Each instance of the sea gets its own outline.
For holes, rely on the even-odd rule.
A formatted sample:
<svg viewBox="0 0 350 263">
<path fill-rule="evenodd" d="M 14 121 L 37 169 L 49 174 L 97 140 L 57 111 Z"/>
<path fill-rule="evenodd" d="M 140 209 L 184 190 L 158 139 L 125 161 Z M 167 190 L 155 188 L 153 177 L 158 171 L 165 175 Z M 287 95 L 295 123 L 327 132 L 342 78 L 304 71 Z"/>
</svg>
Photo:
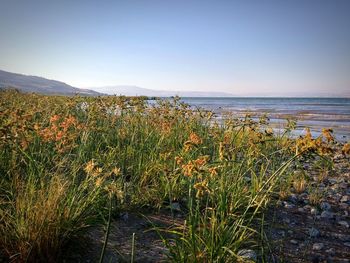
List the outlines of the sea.
<svg viewBox="0 0 350 263">
<path fill-rule="evenodd" d="M 184 102 L 190 105 L 194 108 L 200 108 L 213 111 L 218 120 L 223 120 L 228 113 L 241 117 L 248 113 L 252 115 L 256 119 L 264 113 L 268 116 L 272 125 L 276 131 L 281 131 L 288 118 L 293 118 L 297 120 L 297 127 L 293 134 L 295 136 L 304 135 L 306 126 L 310 128 L 313 136 L 317 137 L 321 134 L 322 128 L 330 128 L 334 130 L 334 135 L 338 141 L 343 142 L 350 141 L 350 98 L 275 98 L 234 97 L 187 97 L 180 99 Z"/>
</svg>

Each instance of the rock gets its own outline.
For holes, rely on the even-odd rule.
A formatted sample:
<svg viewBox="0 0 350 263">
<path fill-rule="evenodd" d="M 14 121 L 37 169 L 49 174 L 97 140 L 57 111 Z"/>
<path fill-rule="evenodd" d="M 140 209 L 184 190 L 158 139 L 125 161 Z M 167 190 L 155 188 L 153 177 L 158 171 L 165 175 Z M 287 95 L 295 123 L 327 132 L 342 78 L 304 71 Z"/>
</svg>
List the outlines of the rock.
<svg viewBox="0 0 350 263">
<path fill-rule="evenodd" d="M 242 249 L 238 251 L 237 255 L 243 259 L 248 260 L 255 262 L 257 261 L 257 256 L 256 252 L 250 249 Z"/>
<path fill-rule="evenodd" d="M 305 212 L 304 208 L 300 207 L 298 208 L 298 212 L 302 212 L 301 213 Z"/>
<path fill-rule="evenodd" d="M 289 224 L 291 222 L 289 218 L 284 218 L 283 221 L 284 223 Z"/>
<path fill-rule="evenodd" d="M 342 220 L 337 222 L 339 226 L 340 225 L 344 227 L 349 228 L 349 223 L 346 221 Z"/>
<path fill-rule="evenodd" d="M 289 203 L 285 201 L 283 203 L 285 208 L 290 209 L 296 207 L 294 205 Z"/>
<path fill-rule="evenodd" d="M 350 242 L 344 242 L 344 244 L 343 242 L 344 246 L 350 247 Z"/>
<path fill-rule="evenodd" d="M 334 214 L 328 211 L 323 211 L 321 214 L 321 218 L 328 219 L 329 219 L 333 218 Z"/>
<path fill-rule="evenodd" d="M 288 199 L 291 203 L 296 204 L 298 202 L 298 198 L 296 194 L 291 194 Z"/>
<path fill-rule="evenodd" d="M 316 208 L 311 208 L 310 213 L 313 215 L 317 215 L 318 212 Z"/>
<path fill-rule="evenodd" d="M 173 202 L 172 204 L 171 202 L 170 209 L 172 210 L 181 212 L 179 211 L 181 211 L 180 204 L 177 202 Z"/>
<path fill-rule="evenodd" d="M 291 239 L 290 242 L 291 243 L 295 245 L 299 244 L 298 243 L 298 241 L 294 239 Z"/>
<path fill-rule="evenodd" d="M 325 211 L 329 211 L 331 209 L 331 205 L 330 204 L 326 202 L 322 202 L 320 206 L 321 209 Z"/>
<path fill-rule="evenodd" d="M 126 222 L 127 220 L 128 222 L 129 216 L 128 212 L 125 212 L 120 214 L 122 220 Z"/>
<path fill-rule="evenodd" d="M 318 251 L 323 249 L 324 248 L 324 244 L 322 243 L 314 243 L 312 248 L 314 249 L 312 250 L 317 250 Z"/>
<path fill-rule="evenodd" d="M 337 179 L 333 178 L 328 178 L 329 185 L 330 183 L 332 185 L 337 183 Z"/>
<path fill-rule="evenodd" d="M 335 249 L 334 248 L 330 248 L 325 251 L 325 252 L 330 255 L 335 255 Z"/>
<path fill-rule="evenodd" d="M 343 198 L 340 199 L 340 202 L 345 203 L 349 201 L 349 196 L 345 195 L 341 197 Z"/>
<path fill-rule="evenodd" d="M 320 231 L 317 229 L 313 227 L 309 229 L 309 233 L 310 237 L 314 238 L 319 236 L 320 235 Z"/>
<path fill-rule="evenodd" d="M 285 235 L 285 231 L 281 230 L 277 232 L 279 233 L 278 234 L 283 237 L 285 237 L 286 233 Z"/>
</svg>

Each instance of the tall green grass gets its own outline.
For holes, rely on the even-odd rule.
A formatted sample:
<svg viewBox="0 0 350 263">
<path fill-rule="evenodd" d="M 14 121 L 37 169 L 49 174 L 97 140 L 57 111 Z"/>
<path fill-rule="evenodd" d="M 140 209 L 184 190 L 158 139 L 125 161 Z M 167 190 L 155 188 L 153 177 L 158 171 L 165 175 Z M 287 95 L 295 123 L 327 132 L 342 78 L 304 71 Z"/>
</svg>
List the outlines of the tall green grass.
<svg viewBox="0 0 350 263">
<path fill-rule="evenodd" d="M 240 260 L 237 253 L 240 248 L 256 246 L 259 238 L 258 230 L 264 208 L 269 204 L 274 192 L 283 186 L 284 175 L 290 173 L 289 163 L 295 158 L 296 142 L 288 136 L 295 123 L 289 122 L 284 134 L 274 134 L 264 118 L 257 122 L 248 116 L 243 119 L 230 117 L 224 122 L 217 122 L 213 113 L 198 109 L 194 111 L 177 98 L 150 103 L 143 98 L 109 97 L 77 97 L 47 96 L 6 91 L 0 95 L 0 237 L 0 247 L 7 257 L 16 261 L 60 260 L 60 253 L 65 244 L 74 237 L 79 236 L 87 227 L 99 224 L 99 220 L 111 212 L 109 202 L 111 194 L 116 195 L 117 205 L 112 207 L 119 210 L 147 207 L 156 209 L 170 207 L 175 202 L 179 204 L 186 220 L 182 226 L 169 230 L 173 235 L 173 239 L 163 239 L 169 250 L 169 259 L 178 262 L 224 262 Z M 303 141 L 302 148 L 308 143 Z"/>
</svg>

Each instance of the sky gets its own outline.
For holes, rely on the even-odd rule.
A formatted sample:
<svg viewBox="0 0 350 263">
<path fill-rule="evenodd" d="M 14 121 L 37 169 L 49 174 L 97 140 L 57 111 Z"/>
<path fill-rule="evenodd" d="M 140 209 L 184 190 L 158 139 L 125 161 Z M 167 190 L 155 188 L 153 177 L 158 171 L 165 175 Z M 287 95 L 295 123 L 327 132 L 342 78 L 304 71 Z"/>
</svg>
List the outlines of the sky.
<svg viewBox="0 0 350 263">
<path fill-rule="evenodd" d="M 308 94 L 316 95 L 332 94 L 341 96 L 350 94 L 350 0 L 314 0 L 214 1 L 167 0 L 157 1 L 150 0 L 100 1 L 79 0 L 39 1 L 0 0 L 0 69 L 13 72 L 40 76 L 65 82 L 76 87 L 94 87 L 116 85 L 133 85 L 145 88 L 162 90 L 221 91 L 242 96 L 290 96 Z"/>
</svg>

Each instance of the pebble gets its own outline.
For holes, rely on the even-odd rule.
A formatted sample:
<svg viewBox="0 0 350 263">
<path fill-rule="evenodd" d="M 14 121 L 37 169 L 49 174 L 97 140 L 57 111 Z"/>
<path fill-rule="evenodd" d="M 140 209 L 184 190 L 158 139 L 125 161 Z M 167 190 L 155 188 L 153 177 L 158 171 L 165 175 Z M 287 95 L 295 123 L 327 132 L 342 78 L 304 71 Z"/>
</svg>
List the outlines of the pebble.
<svg viewBox="0 0 350 263">
<path fill-rule="evenodd" d="M 328 182 L 331 184 L 336 184 L 337 183 L 337 179 L 332 178 L 328 178 Z"/>
<path fill-rule="evenodd" d="M 180 211 L 181 211 L 180 204 L 177 202 L 172 202 L 170 206 L 171 210 Z"/>
<path fill-rule="evenodd" d="M 127 220 L 128 222 L 129 216 L 128 212 L 124 212 L 126 213 L 122 213 L 121 216 L 122 220 L 126 222 Z"/>
<path fill-rule="evenodd" d="M 294 239 L 291 239 L 290 242 L 291 243 L 295 245 L 299 244 L 298 243 L 298 241 Z"/>
<path fill-rule="evenodd" d="M 317 250 L 318 251 L 323 249 L 324 248 L 324 244 L 322 243 L 314 243 L 313 246 L 313 250 Z"/>
<path fill-rule="evenodd" d="M 347 221 L 341 220 L 343 221 L 338 221 L 338 225 L 345 226 L 343 227 L 349 228 L 349 223 Z"/>
<path fill-rule="evenodd" d="M 340 199 L 340 202 L 345 203 L 349 201 L 349 196 L 345 195 L 341 197 L 343 198 Z"/>
<path fill-rule="evenodd" d="M 298 198 L 296 194 L 291 194 L 288 199 L 291 203 L 296 204 L 298 202 Z"/>
<path fill-rule="evenodd" d="M 296 207 L 294 205 L 287 202 L 284 202 L 284 207 L 288 209 L 289 209 Z"/>
<path fill-rule="evenodd" d="M 323 211 L 321 214 L 321 218 L 328 219 L 333 218 L 333 213 L 332 213 L 328 211 Z"/>
<path fill-rule="evenodd" d="M 320 235 L 320 231 L 317 229 L 313 227 L 309 229 L 309 233 L 310 237 L 315 238 L 313 237 L 318 237 Z"/>
<path fill-rule="evenodd" d="M 285 218 L 283 219 L 284 223 L 289 224 L 291 222 L 289 218 Z"/>
<path fill-rule="evenodd" d="M 335 253 L 335 249 L 334 248 L 330 248 L 325 251 L 325 252 L 330 255 L 334 255 Z"/>
<path fill-rule="evenodd" d="M 343 244 L 348 247 L 350 247 L 350 242 L 344 242 Z"/>
<path fill-rule="evenodd" d="M 257 256 L 256 252 L 250 249 L 242 249 L 238 251 L 237 255 L 241 257 L 243 259 L 249 260 L 255 262 L 257 261 Z"/>
<path fill-rule="evenodd" d="M 326 202 L 322 202 L 320 206 L 321 209 L 325 211 L 327 211 L 331 209 L 331 205 L 330 204 Z"/>
<path fill-rule="evenodd" d="M 316 208 L 311 208 L 310 213 L 313 215 L 317 215 L 317 211 L 318 212 Z"/>
</svg>

